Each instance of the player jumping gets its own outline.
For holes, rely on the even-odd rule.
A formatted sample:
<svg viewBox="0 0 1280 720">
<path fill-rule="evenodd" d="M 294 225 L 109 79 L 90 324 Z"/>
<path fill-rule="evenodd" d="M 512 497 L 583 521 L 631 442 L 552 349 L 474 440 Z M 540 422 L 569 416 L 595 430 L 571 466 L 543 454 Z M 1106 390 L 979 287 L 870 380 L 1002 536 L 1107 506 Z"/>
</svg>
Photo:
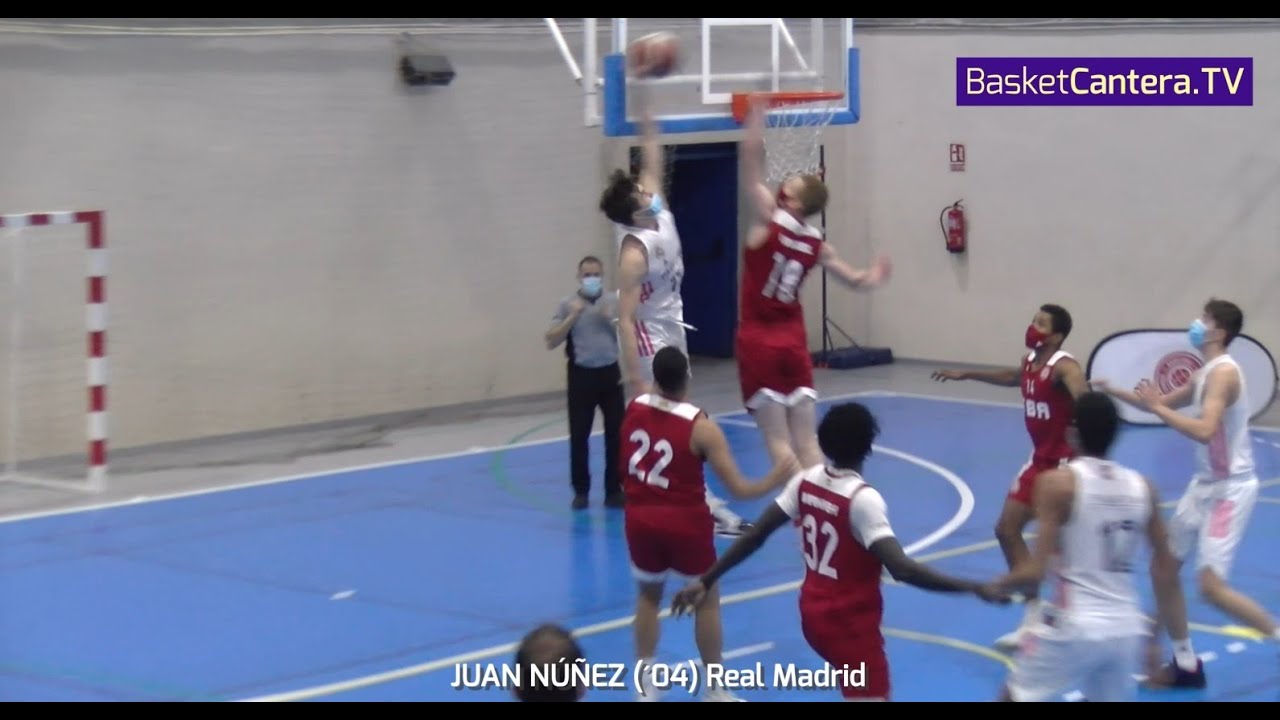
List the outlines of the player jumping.
<svg viewBox="0 0 1280 720">
<path fill-rule="evenodd" d="M 1021 386 L 1026 428 L 1034 445 L 1031 458 L 1020 471 L 1006 499 L 995 529 L 995 534 L 1005 557 L 1008 568 L 1012 569 L 1029 558 L 1029 550 L 1022 534 L 1034 517 L 1033 495 L 1036 478 L 1042 473 L 1057 467 L 1075 455 L 1065 433 L 1071 424 L 1075 399 L 1090 390 L 1080 362 L 1061 348 L 1072 327 L 1072 316 L 1060 305 L 1046 304 L 1041 306 L 1025 332 L 1025 345 L 1031 351 L 1019 361 L 1021 366 L 992 371 L 941 370 L 932 374 L 934 380 L 974 380 L 1005 387 Z M 999 638 L 996 645 L 1010 651 L 1019 645 L 1021 635 L 1039 616 L 1038 588 L 1031 588 L 1027 595 L 1026 612 L 1018 629 Z"/>
<path fill-rule="evenodd" d="M 824 462 L 816 434 L 816 393 L 803 309 L 800 299 L 803 282 L 818 264 L 849 288 L 862 290 L 876 288 L 888 281 L 891 269 L 887 256 L 875 259 L 868 270 L 856 269 L 840 259 L 819 230 L 806 221 L 823 210 L 828 202 L 828 189 L 817 175 L 797 175 L 786 178 L 774 194 L 764 180 L 765 151 L 762 107 L 757 103 L 750 114 L 743 143 L 744 167 L 744 191 L 752 202 L 754 221 L 746 239 L 735 356 L 737 360 L 743 402 L 754 417 L 774 462 L 793 454 L 805 468 Z"/>
<path fill-rule="evenodd" d="M 640 395 L 627 406 L 622 428 L 621 472 L 624 476 L 626 537 L 635 576 L 639 584 L 634 628 L 641 701 L 656 701 L 661 693 L 650 673 L 660 634 L 659 613 L 667 574 L 671 572 L 690 579 L 708 571 L 715 561 L 714 523 L 705 500 L 704 462 L 709 464 L 737 498 L 757 498 L 778 488 L 800 468 L 793 463 L 779 463 L 763 480 L 753 483 L 742 478 L 722 430 L 702 410 L 686 401 L 689 378 L 688 358 L 673 346 L 656 352 L 652 366 L 657 393 Z M 696 642 L 704 664 L 722 663 L 722 633 L 718 593 L 714 593 L 698 610 L 695 625 Z M 738 701 L 723 688 L 707 687 L 702 699 L 713 701 Z"/>
<path fill-rule="evenodd" d="M 815 652 L 834 668 L 865 666 L 865 682 L 842 686 L 844 700 L 888 701 L 892 690 L 881 625 L 883 615 L 882 574 L 885 569 L 898 581 L 935 592 L 972 593 L 992 602 L 1003 602 L 1005 597 L 980 583 L 950 578 L 908 557 L 893 532 L 882 495 L 860 474 L 879 431 L 876 419 L 864 405 L 847 402 L 831 409 L 824 417 L 817 431 L 821 451 L 830 459 L 795 476 L 742 538 L 738 539 L 702 577 L 677 593 L 671 610 L 676 616 L 701 607 L 715 597 L 717 580 L 753 554 L 778 528 L 796 521 L 802 530 L 802 549 L 806 569 L 800 590 L 800 617 L 803 636 Z"/>
<path fill-rule="evenodd" d="M 638 182 L 621 169 L 614 172 L 600 200 L 600 209 L 614 225 L 619 255 L 618 283 L 619 287 L 618 330 L 622 376 L 628 400 L 648 392 L 653 381 L 652 364 L 656 352 L 664 347 L 674 347 L 687 354 L 687 341 L 681 290 L 684 274 L 681 240 L 672 214 L 663 201 L 665 163 L 655 124 L 648 110 L 647 93 L 637 88 L 642 114 L 642 166 Z M 707 488 L 706 499 L 716 520 L 718 533 L 739 536 L 747 524 Z"/>
</svg>

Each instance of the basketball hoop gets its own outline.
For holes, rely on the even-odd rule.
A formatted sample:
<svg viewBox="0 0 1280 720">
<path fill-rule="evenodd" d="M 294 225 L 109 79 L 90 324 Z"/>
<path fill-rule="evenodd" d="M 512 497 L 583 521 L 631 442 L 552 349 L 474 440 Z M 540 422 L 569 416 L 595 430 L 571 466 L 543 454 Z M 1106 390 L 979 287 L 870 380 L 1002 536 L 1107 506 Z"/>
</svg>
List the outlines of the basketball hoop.
<svg viewBox="0 0 1280 720">
<path fill-rule="evenodd" d="M 734 119 L 740 124 L 746 120 L 754 102 L 761 102 L 769 111 L 765 125 L 764 138 L 766 152 L 767 180 L 772 183 L 778 183 L 790 176 L 798 174 L 821 174 L 823 170 L 821 150 L 823 129 L 828 126 L 839 109 L 839 103 L 846 95 L 841 92 L 749 92 L 733 94 L 731 107 Z M 793 109 L 779 109 L 801 106 Z"/>
</svg>

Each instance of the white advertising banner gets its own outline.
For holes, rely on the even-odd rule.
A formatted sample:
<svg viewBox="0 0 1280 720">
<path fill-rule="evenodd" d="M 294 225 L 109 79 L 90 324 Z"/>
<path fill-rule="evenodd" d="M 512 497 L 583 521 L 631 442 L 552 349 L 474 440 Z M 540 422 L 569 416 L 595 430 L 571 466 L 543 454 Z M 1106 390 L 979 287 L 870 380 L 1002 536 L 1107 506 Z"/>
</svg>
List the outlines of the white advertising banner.
<svg viewBox="0 0 1280 720">
<path fill-rule="evenodd" d="M 1195 372 L 1203 366 L 1204 358 L 1190 344 L 1186 330 L 1142 329 L 1119 332 L 1102 340 L 1094 350 L 1089 360 L 1086 373 L 1090 380 L 1105 380 L 1114 387 L 1131 390 L 1142 380 L 1150 380 L 1166 393 L 1187 383 Z M 1250 417 L 1256 417 L 1266 410 L 1277 396 L 1277 367 L 1271 353 L 1255 339 L 1241 334 L 1229 345 L 1229 352 L 1241 366 L 1247 385 L 1247 401 L 1250 407 Z M 1120 416 L 1127 422 L 1147 425 L 1164 424 L 1157 416 L 1120 401 Z M 1194 412 L 1192 407 L 1182 408 L 1184 413 Z"/>
</svg>

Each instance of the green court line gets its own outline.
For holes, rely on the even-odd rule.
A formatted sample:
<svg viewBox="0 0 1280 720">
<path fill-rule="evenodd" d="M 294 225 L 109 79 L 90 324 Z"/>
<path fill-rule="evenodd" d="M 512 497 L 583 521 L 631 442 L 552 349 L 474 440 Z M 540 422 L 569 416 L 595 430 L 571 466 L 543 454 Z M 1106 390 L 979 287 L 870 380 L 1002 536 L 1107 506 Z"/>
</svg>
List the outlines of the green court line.
<svg viewBox="0 0 1280 720">
<path fill-rule="evenodd" d="M 574 512 L 568 504 L 568 493 L 566 493 L 566 503 L 562 506 L 553 505 L 540 496 L 526 490 L 513 482 L 507 471 L 506 456 L 512 446 L 545 429 L 565 422 L 564 418 L 556 418 L 538 424 L 519 433 L 508 440 L 505 444 L 494 451 L 490 466 L 490 472 L 497 486 L 505 493 L 536 510 L 553 514 L 570 514 Z M 569 478 L 565 477 L 565 489 L 570 488 Z"/>
</svg>

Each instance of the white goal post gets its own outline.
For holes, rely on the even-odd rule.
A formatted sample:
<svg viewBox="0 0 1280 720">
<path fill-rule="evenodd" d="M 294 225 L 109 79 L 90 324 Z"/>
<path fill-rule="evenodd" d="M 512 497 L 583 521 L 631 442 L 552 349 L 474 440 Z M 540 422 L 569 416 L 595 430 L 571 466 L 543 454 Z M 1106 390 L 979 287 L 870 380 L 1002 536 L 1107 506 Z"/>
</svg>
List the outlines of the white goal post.
<svg viewBox="0 0 1280 720">
<path fill-rule="evenodd" d="M 106 289 L 107 263 L 103 210 L 18 214 L 0 214 L 0 227 L 8 248 L 10 296 L 3 300 L 9 307 L 8 346 L 4 417 L 5 434 L 0 438 L 3 466 L 0 470 L 0 482 L 30 485 L 62 490 L 98 493 L 105 489 L 107 473 L 107 420 Z M 25 419 L 21 407 L 24 373 L 24 333 L 33 330 L 24 325 L 29 316 L 23 302 L 29 291 L 24 250 L 27 242 L 41 243 L 39 228 L 58 225 L 81 225 L 86 234 L 87 269 L 83 279 L 85 288 L 84 307 L 86 337 L 84 357 L 87 369 L 87 414 L 80 420 L 87 425 L 87 470 L 76 478 L 57 473 L 42 474 L 37 466 L 31 470 L 25 469 L 19 431 Z M 66 297 L 68 308 L 77 304 L 77 297 Z"/>
</svg>

